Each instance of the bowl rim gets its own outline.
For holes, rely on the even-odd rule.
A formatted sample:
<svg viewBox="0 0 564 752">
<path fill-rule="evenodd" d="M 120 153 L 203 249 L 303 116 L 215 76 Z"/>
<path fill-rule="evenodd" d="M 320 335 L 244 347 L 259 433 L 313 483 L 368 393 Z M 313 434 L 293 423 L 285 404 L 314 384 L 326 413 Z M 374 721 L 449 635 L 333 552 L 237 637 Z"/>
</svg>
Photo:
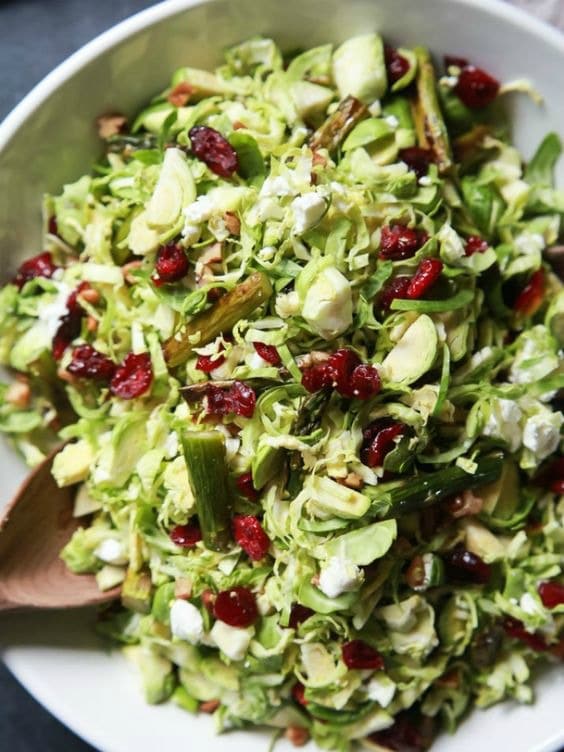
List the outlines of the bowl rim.
<svg viewBox="0 0 564 752">
<path fill-rule="evenodd" d="M 117 45 L 154 24 L 199 5 L 209 4 L 218 0 L 161 0 L 161 1 L 124 19 L 92 39 L 60 63 L 34 86 L 0 123 L 0 154 L 17 135 L 20 128 L 48 99 L 55 91 L 93 61 Z M 531 33 L 542 38 L 544 42 L 554 48 L 564 56 L 564 33 L 548 23 L 538 19 L 523 9 L 514 6 L 503 0 L 440 0 L 446 4 L 475 8 L 498 17 L 511 24 L 526 29 Z M 0 658 L 4 658 L 7 668 L 32 696 L 56 718 L 80 737 L 91 744 L 99 746 L 102 740 L 97 731 L 90 726 L 86 727 L 75 719 L 65 706 L 53 704 L 53 694 L 45 691 L 45 687 L 31 673 L 14 666 L 2 655 L 3 651 L 0 645 Z M 534 752 L 555 752 L 564 740 L 562 733 L 545 740 Z"/>
<path fill-rule="evenodd" d="M 91 62 L 119 43 L 157 22 L 182 12 L 194 6 L 215 2 L 217 0 L 164 0 L 122 20 L 84 45 L 68 57 L 36 84 L 0 123 L 0 153 L 9 144 L 25 121 L 60 87 Z M 476 8 L 497 16 L 543 38 L 546 43 L 551 45 L 564 55 L 564 33 L 548 23 L 533 16 L 522 8 L 518 8 L 502 0 L 441 0 L 446 3 Z"/>
</svg>

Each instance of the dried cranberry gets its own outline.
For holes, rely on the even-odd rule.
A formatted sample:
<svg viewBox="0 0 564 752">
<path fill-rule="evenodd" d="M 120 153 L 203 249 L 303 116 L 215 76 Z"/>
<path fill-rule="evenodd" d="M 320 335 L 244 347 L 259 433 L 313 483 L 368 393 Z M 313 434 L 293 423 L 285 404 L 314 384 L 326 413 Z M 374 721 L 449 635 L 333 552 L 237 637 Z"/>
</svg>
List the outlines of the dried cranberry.
<svg viewBox="0 0 564 752">
<path fill-rule="evenodd" d="M 184 277 L 187 273 L 189 268 L 189 264 L 187 256 L 184 250 L 181 246 L 174 244 L 168 244 L 159 248 L 157 255 L 155 266 L 155 275 L 151 278 L 155 285 L 160 286 L 165 283 L 170 283 L 178 281 Z"/>
<path fill-rule="evenodd" d="M 275 346 L 269 345 L 259 342 L 254 342 L 253 345 L 256 351 L 261 358 L 272 365 L 276 366 L 281 363 L 281 359 L 277 349 Z"/>
<path fill-rule="evenodd" d="M 202 540 L 202 534 L 199 525 L 192 523 L 193 524 L 177 525 L 170 531 L 169 536 L 173 543 L 180 547 L 187 548 L 193 548 L 198 542 Z"/>
<path fill-rule="evenodd" d="M 557 480 L 552 482 L 550 486 L 551 491 L 552 491 L 557 494 L 562 495 L 564 494 L 564 479 L 560 479 L 562 480 Z"/>
<path fill-rule="evenodd" d="M 220 354 L 215 356 L 207 355 L 200 355 L 197 360 L 196 365 L 196 369 L 203 371 L 205 373 L 209 373 L 222 365 L 225 361 L 225 356 Z"/>
<path fill-rule="evenodd" d="M 564 493 L 564 457 L 560 456 L 553 459 L 540 470 L 535 477 L 535 484 L 549 488 L 555 493 Z"/>
<path fill-rule="evenodd" d="M 232 176 L 239 168 L 238 154 L 225 138 L 216 130 L 207 126 L 195 126 L 190 129 L 189 134 L 192 150 L 195 156 L 206 164 L 210 170 L 221 177 L 228 178 Z"/>
<path fill-rule="evenodd" d="M 406 426 L 402 423 L 386 418 L 375 420 L 365 428 L 363 432 L 363 442 L 361 450 L 361 461 L 366 465 L 370 467 L 378 467 L 383 465 L 385 457 L 394 447 L 396 438 L 404 434 L 406 430 Z"/>
<path fill-rule="evenodd" d="M 402 149 L 399 152 L 399 159 L 405 163 L 411 171 L 412 171 L 420 178 L 427 175 L 430 164 L 434 162 L 434 154 L 432 150 L 414 146 Z"/>
<path fill-rule="evenodd" d="M 389 311 L 392 301 L 397 298 L 405 300 L 407 291 L 410 284 L 410 277 L 406 276 L 399 276 L 388 282 L 379 295 L 378 301 L 380 308 L 384 311 Z"/>
<path fill-rule="evenodd" d="M 112 360 L 107 356 L 98 351 L 90 345 L 86 344 L 74 348 L 71 361 L 67 367 L 67 370 L 74 375 L 83 378 L 104 381 L 109 381 L 113 376 L 117 367 Z"/>
<path fill-rule="evenodd" d="M 408 72 L 410 67 L 409 62 L 406 58 L 399 53 L 397 49 L 386 45 L 384 49 L 385 62 L 388 80 L 390 84 L 393 84 L 402 78 Z"/>
<path fill-rule="evenodd" d="M 304 370 L 302 376 L 302 384 L 306 390 L 313 393 L 333 385 L 333 369 L 326 363 L 321 364 L 316 364 Z"/>
<path fill-rule="evenodd" d="M 233 534 L 237 543 L 253 561 L 259 561 L 263 559 L 268 552 L 270 545 L 270 541 L 257 517 L 249 515 L 236 515 L 233 520 Z"/>
<path fill-rule="evenodd" d="M 240 492 L 247 498 L 252 501 L 256 501 L 258 499 L 259 495 L 257 491 L 254 486 L 253 482 L 252 473 L 249 471 L 239 476 L 236 480 L 236 484 Z"/>
<path fill-rule="evenodd" d="M 58 267 L 54 264 L 51 252 L 44 252 L 23 262 L 19 268 L 12 282 L 20 289 L 24 286 L 24 284 L 32 279 L 40 277 L 50 278 Z"/>
<path fill-rule="evenodd" d="M 244 628 L 252 625 L 258 619 L 258 611 L 255 596 L 248 588 L 237 586 L 221 592 L 218 594 L 214 604 L 214 614 L 216 618 L 231 626 L 235 627 Z"/>
<path fill-rule="evenodd" d="M 513 306 L 515 311 L 526 316 L 530 316 L 534 314 L 542 304 L 544 296 L 545 282 L 544 271 L 541 268 L 533 273 L 529 280 L 517 297 Z"/>
<path fill-rule="evenodd" d="M 379 392 L 381 387 L 381 380 L 378 371 L 374 365 L 362 364 L 355 368 L 352 374 L 350 382 L 350 388 L 354 397 L 361 400 L 365 400 L 370 398 Z"/>
<path fill-rule="evenodd" d="M 479 556 L 464 548 L 462 544 L 459 544 L 445 557 L 445 561 L 447 573 L 452 580 L 480 584 L 487 584 L 491 577 L 492 571 L 490 566 Z"/>
<path fill-rule="evenodd" d="M 382 670 L 384 667 L 384 661 L 381 655 L 364 641 L 357 639 L 346 643 L 342 647 L 342 657 L 345 664 L 349 669 L 363 669 Z"/>
<path fill-rule="evenodd" d="M 461 68 L 465 68 L 468 64 L 468 60 L 459 56 L 445 55 L 443 59 L 444 59 L 444 63 L 445 67 L 455 66 Z"/>
<path fill-rule="evenodd" d="M 123 362 L 116 370 L 110 384 L 110 390 L 114 395 L 124 399 L 132 399 L 140 396 L 150 389 L 153 379 L 153 373 L 150 355 L 147 353 L 135 354 L 130 352 L 125 358 Z"/>
<path fill-rule="evenodd" d="M 468 65 L 463 68 L 459 76 L 458 81 L 454 89 L 455 93 L 466 106 L 472 109 L 478 109 L 483 108 L 490 104 L 494 101 L 498 94 L 500 86 L 499 82 L 484 70 L 474 66 Z"/>
<path fill-rule="evenodd" d="M 297 629 L 300 625 L 316 613 L 311 609 L 305 606 L 298 604 L 293 604 L 291 612 L 289 622 L 289 627 L 293 629 Z"/>
<path fill-rule="evenodd" d="M 57 218 L 53 215 L 49 218 L 47 228 L 48 233 L 55 236 L 59 236 Z"/>
<path fill-rule="evenodd" d="M 85 314 L 85 312 L 78 302 L 78 296 L 82 290 L 88 287 L 88 283 L 82 282 L 69 296 L 66 304 L 68 312 L 61 317 L 58 328 L 53 338 L 52 345 L 53 357 L 58 360 L 62 357 L 66 349 L 76 337 L 80 334 L 82 319 Z"/>
<path fill-rule="evenodd" d="M 424 244 L 428 238 L 427 234 L 423 231 L 410 228 L 403 225 L 393 225 L 391 226 L 384 226 L 381 231 L 380 249 L 379 256 L 384 259 L 399 260 L 405 259 L 414 255 Z"/>
<path fill-rule="evenodd" d="M 443 264 L 440 260 L 429 258 L 421 261 L 417 270 L 411 280 L 406 292 L 406 297 L 410 299 L 419 299 L 432 287 L 439 278 L 442 272 Z"/>
<path fill-rule="evenodd" d="M 417 722 L 412 721 L 406 714 L 399 715 L 392 726 L 384 730 L 373 733 L 368 738 L 383 748 L 397 752 L 422 752 L 427 749 L 431 744 L 433 736 L 433 722 L 428 716 L 424 716 Z"/>
<path fill-rule="evenodd" d="M 541 582 L 538 587 L 538 592 L 542 602 L 546 608 L 551 609 L 564 604 L 564 585 L 556 582 Z"/>
<path fill-rule="evenodd" d="M 327 368 L 332 372 L 332 383 L 343 396 L 348 397 L 352 397 L 353 395 L 351 383 L 351 379 L 353 372 L 361 363 L 360 359 L 356 353 L 352 350 L 347 348 L 342 348 L 331 354 L 326 364 Z"/>
<path fill-rule="evenodd" d="M 526 644 L 533 650 L 537 652 L 543 652 L 549 649 L 545 640 L 542 636 L 528 632 L 522 622 L 511 617 L 505 617 L 502 623 L 503 628 L 507 635 Z"/>
<path fill-rule="evenodd" d="M 232 407 L 232 412 L 243 417 L 252 418 L 256 403 L 256 394 L 252 388 L 240 381 L 235 381 L 229 391 L 229 401 Z"/>
<path fill-rule="evenodd" d="M 304 685 L 298 682 L 292 687 L 291 693 L 294 700 L 300 705 L 305 706 L 308 704 L 308 700 L 305 697 L 305 689 Z"/>
<path fill-rule="evenodd" d="M 465 244 L 465 256 L 471 256 L 475 253 L 483 253 L 487 250 L 489 246 L 487 241 L 479 236 L 475 235 L 467 237 Z"/>
</svg>

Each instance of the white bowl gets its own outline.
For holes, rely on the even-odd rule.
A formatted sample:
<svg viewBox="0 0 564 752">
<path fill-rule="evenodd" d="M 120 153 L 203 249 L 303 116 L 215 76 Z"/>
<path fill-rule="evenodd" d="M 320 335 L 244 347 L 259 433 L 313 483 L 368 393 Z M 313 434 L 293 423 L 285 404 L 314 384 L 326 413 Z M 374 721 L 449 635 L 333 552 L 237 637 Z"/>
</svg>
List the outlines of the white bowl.
<svg viewBox="0 0 564 752">
<path fill-rule="evenodd" d="M 116 109 L 132 113 L 167 84 L 171 71 L 182 64 L 205 67 L 217 64 L 223 47 L 257 33 L 274 36 L 284 48 L 306 47 L 332 40 L 337 41 L 369 29 L 381 30 L 392 42 L 427 45 L 438 54 L 445 52 L 469 57 L 503 80 L 528 77 L 546 99 L 541 108 L 523 96 L 513 98 L 515 139 L 527 156 L 548 130 L 562 128 L 564 113 L 561 72 L 564 68 L 564 37 L 549 27 L 496 0 L 320 0 L 169 0 L 125 21 L 80 50 L 39 84 L 0 126 L 0 247 L 2 272 L 8 277 L 22 258 L 39 252 L 41 195 L 85 173 L 100 151 L 92 122 L 99 113 Z M 186 746 L 212 752 L 265 752 L 268 737 L 260 732 L 214 737 L 210 718 L 193 718 L 172 706 L 145 707 L 136 678 L 118 655 L 105 653 L 91 633 L 91 614 L 64 613 L 3 616 L 0 634 L 5 662 L 31 693 L 68 726 L 104 752 L 145 752 Z M 538 699 L 534 708 L 505 704 L 484 712 L 475 711 L 454 738 L 442 737 L 433 749 L 437 752 L 491 752 L 506 748 L 516 752 L 555 752 L 564 745 L 562 710 L 564 676 L 553 671 L 544 674 L 537 684 Z M 0 507 L 9 499 L 26 470 L 5 444 L 0 445 Z M 560 166 L 560 183 L 564 185 L 564 165 Z M 294 749 L 281 742 L 280 750 Z"/>
</svg>

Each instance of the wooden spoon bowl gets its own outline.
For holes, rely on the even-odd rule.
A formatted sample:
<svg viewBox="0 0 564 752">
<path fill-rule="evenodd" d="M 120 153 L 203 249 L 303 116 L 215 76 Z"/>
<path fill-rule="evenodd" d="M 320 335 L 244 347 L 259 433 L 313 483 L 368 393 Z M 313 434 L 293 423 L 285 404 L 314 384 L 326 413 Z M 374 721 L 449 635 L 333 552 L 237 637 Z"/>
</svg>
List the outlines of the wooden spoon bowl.
<svg viewBox="0 0 564 752">
<path fill-rule="evenodd" d="M 59 488 L 50 474 L 54 453 L 35 469 L 24 482 L 0 519 L 0 610 L 19 608 L 71 608 L 100 604 L 114 599 L 119 596 L 119 587 L 105 592 L 99 591 L 94 575 L 77 575 L 69 571 L 60 557 L 61 551 L 79 525 L 78 520 L 73 517 L 73 504 L 74 490 L 70 488 Z"/>
</svg>

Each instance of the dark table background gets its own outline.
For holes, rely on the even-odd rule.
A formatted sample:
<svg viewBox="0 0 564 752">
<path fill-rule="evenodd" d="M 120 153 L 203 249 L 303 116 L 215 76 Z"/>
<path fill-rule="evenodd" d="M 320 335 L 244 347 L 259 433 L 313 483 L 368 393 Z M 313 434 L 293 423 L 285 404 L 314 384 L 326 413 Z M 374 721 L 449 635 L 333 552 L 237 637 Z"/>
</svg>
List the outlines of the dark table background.
<svg viewBox="0 0 564 752">
<path fill-rule="evenodd" d="M 58 64 L 89 40 L 121 20 L 155 3 L 155 0 L 0 0 L 0 122 L 28 92 L 37 83 Z M 93 748 L 79 739 L 54 719 L 26 693 L 0 662 L 0 751 L 5 752 L 94 752 Z"/>
</svg>

